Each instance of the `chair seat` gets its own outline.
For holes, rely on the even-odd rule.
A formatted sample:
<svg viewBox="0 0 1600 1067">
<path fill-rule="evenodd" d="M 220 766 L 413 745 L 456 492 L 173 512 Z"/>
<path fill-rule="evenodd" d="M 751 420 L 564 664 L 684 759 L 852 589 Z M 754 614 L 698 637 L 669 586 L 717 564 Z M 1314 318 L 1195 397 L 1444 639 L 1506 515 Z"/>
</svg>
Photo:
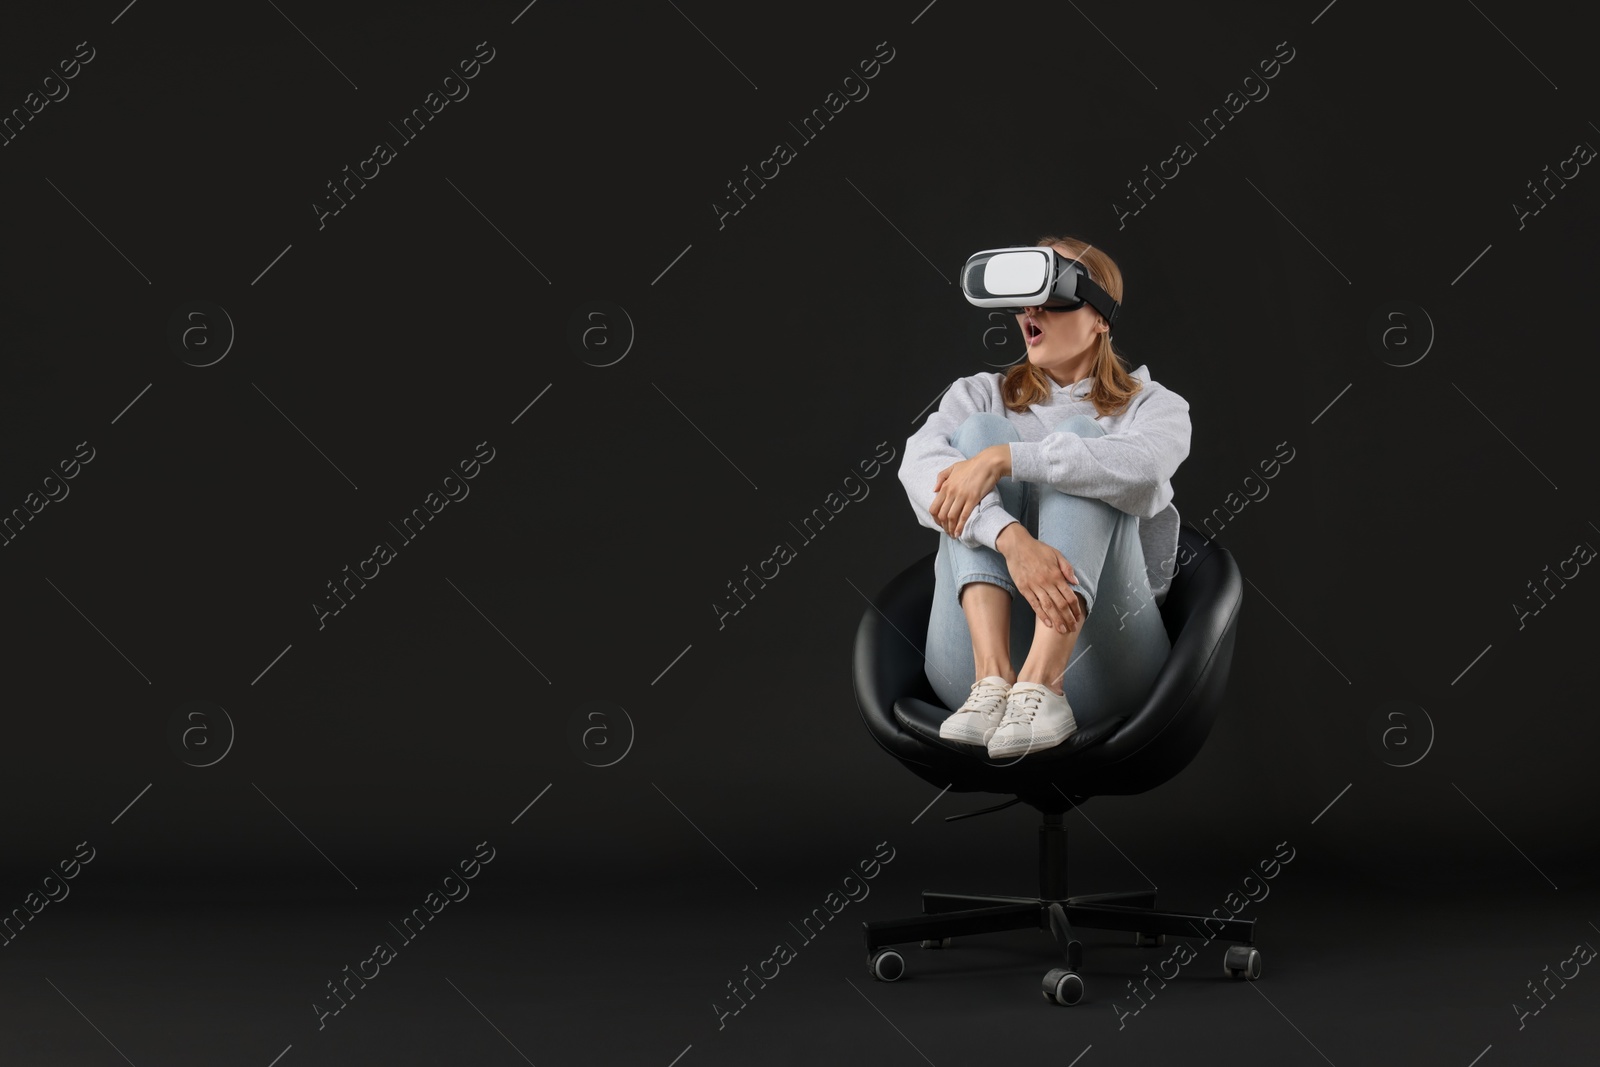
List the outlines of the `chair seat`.
<svg viewBox="0 0 1600 1067">
<path fill-rule="evenodd" d="M 1091 720 L 1062 744 L 1020 757 L 989 758 L 985 747 L 941 739 L 938 730 L 951 713 L 935 695 L 927 676 L 925 640 L 934 594 L 936 552 L 930 552 L 892 577 L 862 614 L 855 639 L 854 688 L 862 720 L 877 744 L 922 780 L 940 790 L 1010 794 L 1045 813 L 1064 811 L 1090 797 L 1144 793 L 1179 774 L 1197 754 L 1222 706 L 1235 642 L 1244 582 L 1229 552 L 1186 525 L 1180 527 L 1179 566 L 1160 609 L 1172 650 L 1142 702 L 1105 721 Z"/>
<path fill-rule="evenodd" d="M 940 737 L 940 726 L 952 713 L 943 707 L 914 697 L 902 697 L 893 704 L 894 716 L 904 727 L 929 743 L 971 757 L 975 762 L 996 766 L 1006 766 L 1017 762 L 1019 757 L 1009 756 L 998 759 L 991 758 L 984 747 Z M 1030 765 L 1061 762 L 1105 740 L 1128 716 L 1118 715 L 1082 727 L 1060 744 L 1022 757 Z"/>
</svg>

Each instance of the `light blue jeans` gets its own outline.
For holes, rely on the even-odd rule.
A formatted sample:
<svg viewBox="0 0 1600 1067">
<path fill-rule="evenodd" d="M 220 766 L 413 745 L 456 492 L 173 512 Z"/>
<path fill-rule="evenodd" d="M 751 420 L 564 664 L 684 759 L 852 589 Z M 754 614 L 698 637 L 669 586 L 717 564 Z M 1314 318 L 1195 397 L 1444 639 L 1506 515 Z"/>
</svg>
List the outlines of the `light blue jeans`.
<svg viewBox="0 0 1600 1067">
<path fill-rule="evenodd" d="M 1062 493 L 1047 485 L 1000 478 L 996 488 L 1005 509 L 1041 541 L 1058 549 L 1072 565 L 1077 581 L 1071 588 L 1082 594 L 1089 610 L 1063 677 L 1059 680 L 1080 727 L 1139 708 L 1171 649 L 1159 608 L 1151 596 L 1137 518 L 1103 501 Z M 964 704 L 976 677 L 971 635 L 959 599 L 960 589 L 969 582 L 987 582 L 1005 588 L 1011 596 L 1010 653 L 1014 670 L 1025 660 L 1036 629 L 1034 610 L 1012 582 L 1003 555 L 986 547 L 971 548 L 940 530 L 934 598 L 927 636 L 925 672 L 940 700 L 952 711 Z M 967 418 L 951 440 L 967 458 L 990 446 L 1021 440 L 1018 430 L 1001 415 L 982 411 Z M 1086 437 L 1103 436 L 1104 428 L 1086 415 L 1073 415 L 1052 428 Z"/>
</svg>

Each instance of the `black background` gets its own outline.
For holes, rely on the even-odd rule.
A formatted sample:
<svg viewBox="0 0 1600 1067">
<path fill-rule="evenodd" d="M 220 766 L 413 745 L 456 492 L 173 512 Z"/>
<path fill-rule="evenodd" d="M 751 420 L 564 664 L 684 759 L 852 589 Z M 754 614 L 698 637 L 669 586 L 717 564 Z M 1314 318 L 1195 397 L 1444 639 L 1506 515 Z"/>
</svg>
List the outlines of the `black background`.
<svg viewBox="0 0 1600 1067">
<path fill-rule="evenodd" d="M 3 908 L 14 906 L 85 839 L 98 856 L 0 961 L 46 1012 L 37 1049 L 110 1053 L 34 975 L 74 945 L 89 976 L 141 901 L 179 905 L 224 931 L 254 906 L 323 901 L 357 910 L 255 999 L 265 1063 L 286 1042 L 313 1058 L 301 1003 L 383 923 L 360 895 L 390 885 L 407 908 L 481 840 L 499 850 L 478 890 L 499 906 L 644 893 L 658 930 L 784 884 L 808 907 L 884 839 L 910 859 L 882 916 L 911 910 L 910 873 L 1031 876 L 1031 812 L 949 825 L 918 815 L 935 797 L 871 742 L 854 705 L 849 658 L 866 597 L 934 545 L 894 476 L 907 437 L 950 380 L 1017 359 L 953 283 L 968 253 L 1062 231 L 1115 257 L 1128 285 L 1118 349 L 1191 403 L 1193 450 L 1173 481 L 1184 521 L 1212 523 L 1248 581 L 1226 712 L 1195 764 L 1157 792 L 1093 805 L 1075 862 L 1115 880 L 1141 854 L 1217 899 L 1282 839 L 1298 846 L 1304 884 L 1362 884 L 1406 902 L 1481 888 L 1525 912 L 1593 900 L 1597 832 L 1588 568 L 1519 627 L 1515 605 L 1581 542 L 1600 546 L 1590 427 L 1595 197 L 1586 168 L 1519 229 L 1527 182 L 1597 138 L 1591 43 L 1559 8 L 1458 5 L 1232 5 L 816 4 L 794 9 L 705 3 L 293 6 L 140 2 L 9 12 L 0 39 L 0 108 L 7 114 L 85 39 L 96 56 L 0 153 L 5 216 L 0 377 L 0 507 L 7 515 L 85 440 L 96 458 L 0 552 L 6 638 Z M 1464 1017 L 1490 1013 L 1459 1063 L 1494 1038 L 1523 978 L 1568 953 L 1593 907 L 1547 929 Z M 173 313 L 192 300 L 224 307 L 237 333 L 226 359 L 194 368 L 167 341 Z M 225 759 L 195 768 L 167 728 L 188 700 L 224 707 L 235 732 Z M 484 440 L 496 457 L 411 545 L 390 530 Z M 495 57 L 411 144 L 390 129 L 484 40 Z M 792 528 L 886 442 L 896 455 L 813 543 Z M 791 130 L 883 42 L 894 56 L 813 142 Z M 399 557 L 321 629 L 311 604 L 383 539 Z M 1210 143 L 1192 128 L 1282 46 L 1294 57 Z M 312 204 L 383 139 L 397 157 L 320 229 Z M 783 539 L 799 556 L 720 629 L 715 603 Z M 782 140 L 798 155 L 720 227 L 715 203 Z M 1137 215 L 1126 185 L 1182 141 L 1197 154 Z M 1285 441 L 1295 450 L 1264 498 L 1229 516 L 1223 502 Z M 716 965 L 731 974 L 763 944 L 783 909 L 770 905 Z M 1393 701 L 1408 709 L 1409 767 L 1371 739 Z M 1374 347 L 1372 325 L 1401 300 L 1407 346 Z M 248 966 L 180 933 L 195 972 Z M 609 302 L 602 344 L 573 344 L 596 300 Z M 686 1040 L 644 1030 L 635 1035 L 665 1064 Z M 183 1061 L 153 1039 L 133 1062 Z M 938 817 L 994 799 L 944 795 Z M 720 979 L 684 992 L 700 1013 Z M 603 720 L 604 746 L 572 740 Z"/>
</svg>

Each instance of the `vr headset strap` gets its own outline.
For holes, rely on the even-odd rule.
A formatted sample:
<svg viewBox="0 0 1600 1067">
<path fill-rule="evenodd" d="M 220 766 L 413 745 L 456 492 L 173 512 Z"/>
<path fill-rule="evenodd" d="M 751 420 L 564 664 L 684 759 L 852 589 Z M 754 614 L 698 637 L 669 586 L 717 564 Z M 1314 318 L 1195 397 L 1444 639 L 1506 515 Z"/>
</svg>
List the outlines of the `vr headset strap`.
<svg viewBox="0 0 1600 1067">
<path fill-rule="evenodd" d="M 1097 310 L 1106 320 L 1113 331 L 1122 306 L 1116 301 L 1085 272 L 1080 269 L 1073 272 L 1078 275 L 1075 281 L 1076 289 L 1081 298 Z"/>
</svg>

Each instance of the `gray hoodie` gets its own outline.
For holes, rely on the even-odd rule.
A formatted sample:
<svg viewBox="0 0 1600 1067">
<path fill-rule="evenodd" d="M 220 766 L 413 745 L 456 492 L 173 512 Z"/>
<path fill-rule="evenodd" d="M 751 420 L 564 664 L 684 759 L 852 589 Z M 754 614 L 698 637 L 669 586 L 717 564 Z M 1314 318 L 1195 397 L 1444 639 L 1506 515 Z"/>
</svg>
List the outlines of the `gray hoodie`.
<svg viewBox="0 0 1600 1067">
<path fill-rule="evenodd" d="M 1084 398 L 1093 382 L 1088 376 L 1066 387 L 1052 382 L 1052 396 L 1021 411 L 1007 410 L 1000 394 L 1001 372 L 982 372 L 954 380 L 924 424 L 909 437 L 898 473 L 920 525 L 941 531 L 930 511 L 938 472 L 966 458 L 950 441 L 963 422 L 974 412 L 999 413 L 1018 429 L 1021 440 L 1010 444 L 1013 479 L 1044 484 L 1066 493 L 1104 500 L 1123 512 L 1137 516 L 1151 593 L 1156 604 L 1163 602 L 1176 566 L 1179 514 L 1171 502 L 1174 494 L 1170 478 L 1189 452 L 1192 431 L 1186 399 L 1151 379 L 1145 364 L 1131 372 L 1143 385 L 1121 413 L 1098 417 L 1093 403 Z M 966 546 L 994 548 L 997 535 L 1012 522 L 1026 519 L 1006 513 L 996 490 L 991 490 L 974 510 L 958 539 Z M 1100 438 L 1047 431 L 1074 413 L 1094 418 L 1107 432 Z"/>
</svg>

